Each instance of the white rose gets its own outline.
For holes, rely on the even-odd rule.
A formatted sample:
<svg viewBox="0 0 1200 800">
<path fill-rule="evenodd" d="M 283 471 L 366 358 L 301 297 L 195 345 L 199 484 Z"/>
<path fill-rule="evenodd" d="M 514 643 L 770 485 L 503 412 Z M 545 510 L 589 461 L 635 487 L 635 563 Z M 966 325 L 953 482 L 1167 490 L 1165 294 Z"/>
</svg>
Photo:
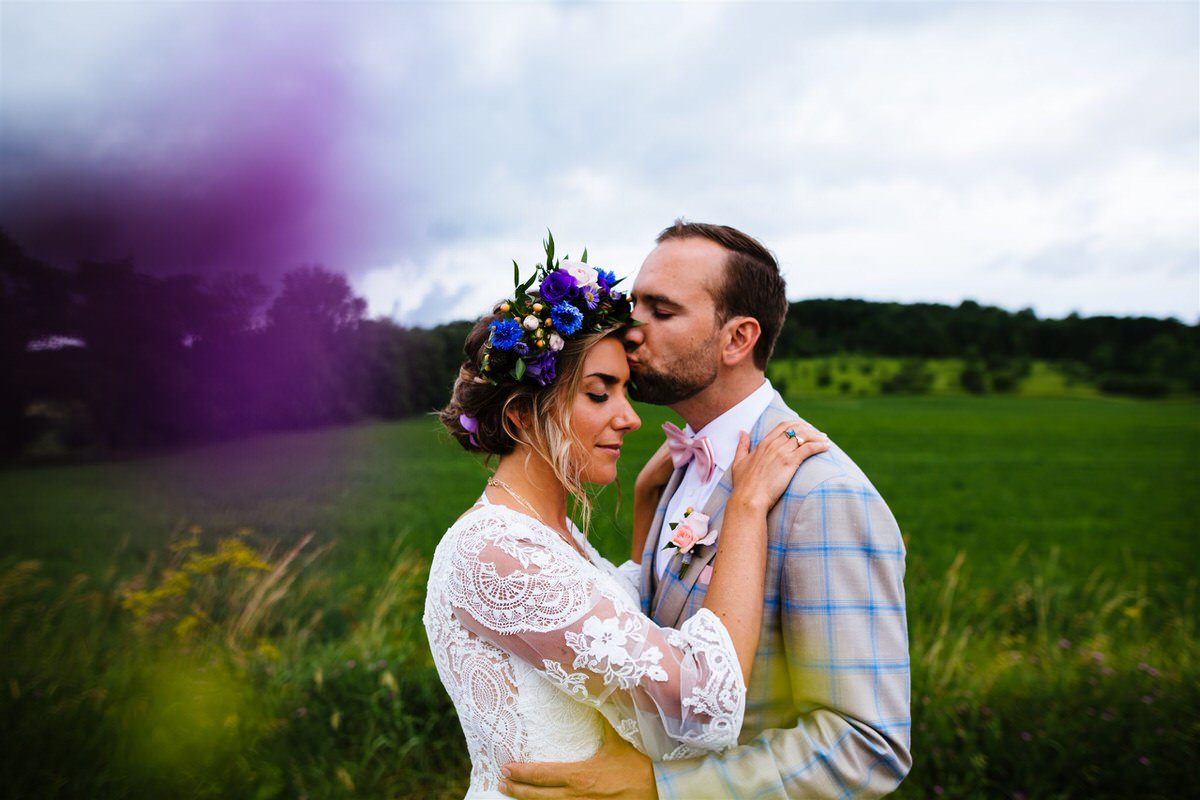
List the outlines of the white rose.
<svg viewBox="0 0 1200 800">
<path fill-rule="evenodd" d="M 529 331 L 532 331 L 537 329 L 539 325 L 539 321 L 537 317 L 533 315 L 525 317 L 522 324 L 525 329 Z"/>
<path fill-rule="evenodd" d="M 564 346 L 565 343 L 561 336 L 556 332 L 552 332 L 549 337 L 549 346 L 551 350 L 556 351 L 561 350 Z"/>
<path fill-rule="evenodd" d="M 598 285 L 598 271 L 584 263 L 565 261 L 559 263 L 559 268 L 568 272 L 575 280 L 578 285 L 582 287 Z"/>
</svg>

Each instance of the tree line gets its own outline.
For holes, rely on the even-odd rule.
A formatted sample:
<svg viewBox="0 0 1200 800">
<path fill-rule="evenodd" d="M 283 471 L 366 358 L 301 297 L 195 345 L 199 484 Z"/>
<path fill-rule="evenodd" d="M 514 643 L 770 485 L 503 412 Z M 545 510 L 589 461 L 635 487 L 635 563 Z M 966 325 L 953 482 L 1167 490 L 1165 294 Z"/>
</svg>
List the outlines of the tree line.
<svg viewBox="0 0 1200 800">
<path fill-rule="evenodd" d="M 469 322 L 458 322 L 427 329 L 405 327 L 387 319 L 367 319 L 365 301 L 355 296 L 344 275 L 318 265 L 288 271 L 274 290 L 253 274 L 153 276 L 139 271 L 131 260 L 81 262 L 72 270 L 59 269 L 32 257 L 0 231 L 0 454 L 10 456 L 37 449 L 114 452 L 227 438 L 263 431 L 341 424 L 368 418 L 399 418 L 427 412 L 444 405 L 456 375 Z M 873 303 L 859 300 L 812 300 L 793 303 L 776 349 L 776 357 L 858 353 L 917 358 L 960 357 L 994 371 L 1032 357 L 1068 363 L 1098 379 L 1125 381 L 1134 394 L 1144 382 L 1200 391 L 1200 328 L 1173 320 L 1100 317 L 1041 320 L 1028 310 L 1013 313 L 967 301 L 959 305 Z"/>
<path fill-rule="evenodd" d="M 1187 325 L 1175 319 L 1071 315 L 1061 319 L 1039 319 L 1031 309 L 1012 312 L 967 300 L 956 306 L 926 303 L 901 304 L 850 300 L 809 300 L 792 303 L 775 352 L 789 357 L 851 353 L 919 359 L 956 358 L 964 359 L 963 388 L 975 392 L 991 387 L 1004 391 L 1029 372 L 1030 360 L 1043 360 L 1059 364 L 1075 378 L 1093 382 L 1105 391 L 1126 395 L 1160 396 L 1172 391 L 1200 391 L 1200 325 Z M 911 361 L 908 369 L 918 371 Z"/>
<path fill-rule="evenodd" d="M 17 454 L 53 434 L 63 450 L 95 449 L 109 452 L 222 439 L 263 431 L 346 423 L 365 418 L 397 418 L 424 412 L 443 405 L 462 358 L 461 349 L 469 324 L 456 323 L 427 330 L 403 327 L 385 319 L 365 319 L 366 302 L 355 296 L 344 275 L 315 265 L 288 271 L 274 293 L 253 274 L 229 274 L 209 279 L 191 275 L 158 277 L 139 272 L 131 261 L 82 262 L 72 271 L 57 269 L 28 256 L 9 236 L 0 236 L 0 453 Z"/>
</svg>

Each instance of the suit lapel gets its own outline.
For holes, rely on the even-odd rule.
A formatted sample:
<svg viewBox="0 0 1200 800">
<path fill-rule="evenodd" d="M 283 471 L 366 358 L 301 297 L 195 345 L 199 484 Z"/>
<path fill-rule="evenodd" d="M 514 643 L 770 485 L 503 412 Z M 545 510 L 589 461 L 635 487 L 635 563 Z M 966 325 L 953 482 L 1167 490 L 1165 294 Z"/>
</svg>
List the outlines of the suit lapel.
<svg viewBox="0 0 1200 800">
<path fill-rule="evenodd" d="M 690 560 L 685 564 L 685 555 L 676 551 L 670 562 L 665 579 L 656 591 L 653 619 L 660 624 L 675 627 L 681 625 L 688 613 L 688 600 L 704 568 L 710 564 L 716 555 L 719 544 L 719 540 L 711 545 L 693 547 Z M 714 489 L 702 510 L 709 518 L 709 530 L 719 530 L 723 520 L 725 504 L 731 491 L 727 480 L 722 480 Z"/>
<path fill-rule="evenodd" d="M 643 557 L 643 587 L 650 587 L 649 592 L 643 590 L 644 610 L 654 609 L 651 616 L 658 624 L 677 628 L 695 609 L 689 608 L 688 600 L 703 569 L 714 559 L 720 543 L 719 539 L 713 545 L 695 548 L 689 563 L 684 570 L 683 555 L 677 552 L 671 560 L 663 581 L 657 581 L 655 572 L 651 568 L 648 583 L 645 566 L 652 561 L 653 553 Z M 758 419 L 750 432 L 752 448 L 778 423 L 794 416 L 777 392 L 769 406 Z M 725 507 L 732 488 L 732 481 L 726 476 L 718 484 L 704 505 L 703 512 L 710 517 L 709 528 L 719 530 L 723 522 Z M 650 538 L 657 542 L 657 534 L 661 529 L 667 502 L 660 502 L 660 510 L 656 515 Z M 684 470 L 677 470 L 663 497 L 669 499 L 680 483 Z"/>
</svg>

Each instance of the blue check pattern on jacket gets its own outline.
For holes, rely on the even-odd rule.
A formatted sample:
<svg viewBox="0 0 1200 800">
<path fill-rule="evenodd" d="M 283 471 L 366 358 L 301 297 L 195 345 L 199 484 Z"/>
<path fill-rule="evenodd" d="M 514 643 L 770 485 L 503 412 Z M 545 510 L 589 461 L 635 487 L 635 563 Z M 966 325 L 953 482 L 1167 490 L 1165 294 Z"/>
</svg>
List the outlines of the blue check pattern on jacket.
<svg viewBox="0 0 1200 800">
<path fill-rule="evenodd" d="M 769 540 L 762 630 L 750 681 L 745 719 L 738 747 L 699 759 L 654 764 L 658 793 L 661 799 L 878 797 L 895 789 L 911 766 L 909 662 L 903 581 L 905 549 L 895 518 L 863 472 L 835 445 L 828 452 L 807 459 L 768 516 Z M 701 580 L 721 543 L 696 550 L 689 565 L 676 553 L 661 581 L 653 572 L 653 551 L 669 500 L 684 472 L 677 469 L 661 499 L 642 560 L 643 610 L 662 626 L 677 627 L 704 605 L 707 584 Z M 780 422 L 798 417 L 777 394 L 750 434 L 754 445 Z M 732 482 L 722 480 L 703 510 L 719 529 Z"/>
</svg>

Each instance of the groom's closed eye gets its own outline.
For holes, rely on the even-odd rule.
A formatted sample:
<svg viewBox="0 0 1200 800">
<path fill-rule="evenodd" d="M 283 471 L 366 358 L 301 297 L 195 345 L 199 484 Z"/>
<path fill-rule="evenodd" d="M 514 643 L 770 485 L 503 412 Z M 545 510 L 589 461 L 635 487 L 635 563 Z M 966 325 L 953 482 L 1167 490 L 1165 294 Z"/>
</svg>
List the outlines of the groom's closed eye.
<svg viewBox="0 0 1200 800">
<path fill-rule="evenodd" d="M 680 310 L 680 306 L 665 296 L 653 294 L 645 294 L 634 299 L 634 308 L 645 307 L 655 319 L 667 319 L 677 314 Z"/>
</svg>

